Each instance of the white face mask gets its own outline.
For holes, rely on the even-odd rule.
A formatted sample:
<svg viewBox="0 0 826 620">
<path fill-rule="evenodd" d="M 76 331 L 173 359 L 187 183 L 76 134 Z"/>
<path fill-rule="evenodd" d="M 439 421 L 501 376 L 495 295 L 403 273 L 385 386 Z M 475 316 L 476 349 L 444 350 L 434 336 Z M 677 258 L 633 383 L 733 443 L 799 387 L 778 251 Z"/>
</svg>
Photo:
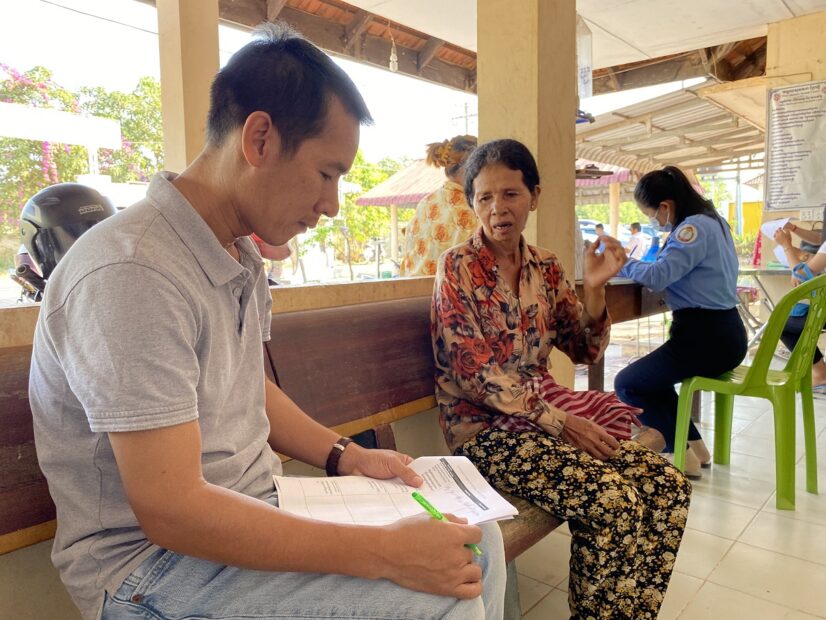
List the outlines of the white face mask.
<svg viewBox="0 0 826 620">
<path fill-rule="evenodd" d="M 666 224 L 661 225 L 655 216 L 650 216 L 649 221 L 650 225 L 656 230 L 662 232 L 670 232 L 672 229 L 672 225 L 670 222 L 666 222 Z"/>
</svg>

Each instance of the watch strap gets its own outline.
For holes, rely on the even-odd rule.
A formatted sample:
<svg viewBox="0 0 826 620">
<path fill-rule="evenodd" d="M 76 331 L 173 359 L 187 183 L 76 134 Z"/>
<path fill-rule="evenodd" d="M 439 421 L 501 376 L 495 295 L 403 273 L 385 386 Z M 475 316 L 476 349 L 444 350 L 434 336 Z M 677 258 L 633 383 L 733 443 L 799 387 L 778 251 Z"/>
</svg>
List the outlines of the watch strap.
<svg viewBox="0 0 826 620">
<path fill-rule="evenodd" d="M 338 466 L 341 456 L 345 449 L 353 440 L 347 437 L 340 437 L 333 445 L 327 458 L 325 470 L 328 477 L 338 476 Z"/>
</svg>

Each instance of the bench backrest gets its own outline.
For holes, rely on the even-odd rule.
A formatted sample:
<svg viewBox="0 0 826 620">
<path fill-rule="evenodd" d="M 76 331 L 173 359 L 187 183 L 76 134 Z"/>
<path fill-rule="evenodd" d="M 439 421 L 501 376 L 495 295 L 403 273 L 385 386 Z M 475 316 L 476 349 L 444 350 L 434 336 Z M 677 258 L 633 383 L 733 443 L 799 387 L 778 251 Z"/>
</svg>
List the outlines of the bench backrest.
<svg viewBox="0 0 826 620">
<path fill-rule="evenodd" d="M 279 386 L 307 413 L 322 424 L 356 433 L 412 414 L 435 405 L 429 315 L 430 297 L 413 298 L 272 315 L 271 336 L 267 349 Z"/>
<path fill-rule="evenodd" d="M 46 481 L 39 468 L 35 450 L 32 420 L 28 397 L 28 378 L 31 356 L 31 346 L 0 348 L 0 555 L 21 546 L 50 538 L 54 532 L 55 508 L 50 497 Z"/>
<path fill-rule="evenodd" d="M 364 445 L 395 449 L 395 440 L 389 423 L 431 408 L 435 406 L 433 365 L 430 332 L 430 296 L 274 315 L 271 324 L 271 339 L 267 347 L 280 387 L 309 415 L 326 426 L 335 427 L 344 435 L 364 434 L 356 439 Z M 541 539 L 561 523 L 559 519 L 519 498 L 503 494 L 519 511 L 519 517 L 500 523 L 505 543 L 506 560 L 510 561 Z"/>
</svg>

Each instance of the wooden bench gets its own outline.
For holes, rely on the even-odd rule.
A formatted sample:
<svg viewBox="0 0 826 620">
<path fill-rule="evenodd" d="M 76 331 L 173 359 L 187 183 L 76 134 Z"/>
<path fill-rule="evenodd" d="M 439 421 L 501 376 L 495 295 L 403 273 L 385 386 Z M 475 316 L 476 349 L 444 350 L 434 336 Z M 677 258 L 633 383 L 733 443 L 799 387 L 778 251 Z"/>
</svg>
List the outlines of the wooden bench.
<svg viewBox="0 0 826 620">
<path fill-rule="evenodd" d="M 429 332 L 429 296 L 418 297 L 272 315 L 272 340 L 265 347 L 267 373 L 310 415 L 344 435 L 355 436 L 367 447 L 396 448 L 392 424 L 433 409 L 436 405 L 433 390 L 433 368 Z M 28 397 L 28 376 L 31 354 L 31 345 L 0 347 L 0 555 L 54 537 L 56 512 L 37 462 Z M 509 617 L 519 617 L 515 566 L 511 561 L 558 526 L 561 522 L 519 498 L 506 496 L 521 512 L 517 518 L 501 523 L 509 569 Z"/>
<path fill-rule="evenodd" d="M 31 414 L 28 398 L 28 378 L 32 346 L 0 347 L 0 555 L 53 537 L 55 529 L 55 508 L 49 495 L 46 481 L 41 472 L 36 457 Z"/>
<path fill-rule="evenodd" d="M 435 408 L 432 350 L 430 340 L 430 296 L 314 310 L 307 310 L 273 315 L 271 323 L 271 339 L 266 347 L 279 386 L 306 412 L 318 421 L 344 435 L 353 436 L 365 447 L 397 448 L 391 424 Z M 561 524 L 560 520 L 520 498 L 501 493 L 520 510 L 517 518 L 500 522 L 508 565 L 508 618 L 519 618 L 518 588 L 513 560 Z"/>
</svg>

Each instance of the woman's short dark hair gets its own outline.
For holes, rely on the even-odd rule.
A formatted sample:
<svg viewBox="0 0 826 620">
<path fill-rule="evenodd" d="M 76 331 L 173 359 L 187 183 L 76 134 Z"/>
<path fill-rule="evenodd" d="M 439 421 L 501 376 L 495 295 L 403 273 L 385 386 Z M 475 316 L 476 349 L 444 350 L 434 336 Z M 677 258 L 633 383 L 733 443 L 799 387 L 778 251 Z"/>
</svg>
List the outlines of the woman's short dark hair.
<svg viewBox="0 0 826 620">
<path fill-rule="evenodd" d="M 675 220 L 672 224 L 674 228 L 691 215 L 702 214 L 720 219 L 712 202 L 702 197 L 692 185 L 684 173 L 678 168 L 674 166 L 667 166 L 662 169 L 646 173 L 637 184 L 634 191 L 634 198 L 638 205 L 647 207 L 651 209 L 657 209 L 662 202 L 668 200 L 674 201 L 675 207 Z"/>
<path fill-rule="evenodd" d="M 244 123 L 250 114 L 257 111 L 267 112 L 278 131 L 285 154 L 293 154 L 304 140 L 318 135 L 323 129 L 330 100 L 336 96 L 348 112 L 362 124 L 372 123 L 372 117 L 360 93 L 350 78 L 331 58 L 285 23 L 264 23 L 254 31 L 255 39 L 238 50 L 218 73 L 211 87 L 210 109 L 207 124 L 207 141 L 219 147 L 228 134 Z"/>
<path fill-rule="evenodd" d="M 475 179 L 485 167 L 495 164 L 501 164 L 512 170 L 521 171 L 523 182 L 532 194 L 540 181 L 538 169 L 535 159 L 527 147 L 519 141 L 511 139 L 500 139 L 491 141 L 478 146 L 469 156 L 465 163 L 465 169 L 464 190 L 468 203 L 473 204 Z"/>
</svg>

